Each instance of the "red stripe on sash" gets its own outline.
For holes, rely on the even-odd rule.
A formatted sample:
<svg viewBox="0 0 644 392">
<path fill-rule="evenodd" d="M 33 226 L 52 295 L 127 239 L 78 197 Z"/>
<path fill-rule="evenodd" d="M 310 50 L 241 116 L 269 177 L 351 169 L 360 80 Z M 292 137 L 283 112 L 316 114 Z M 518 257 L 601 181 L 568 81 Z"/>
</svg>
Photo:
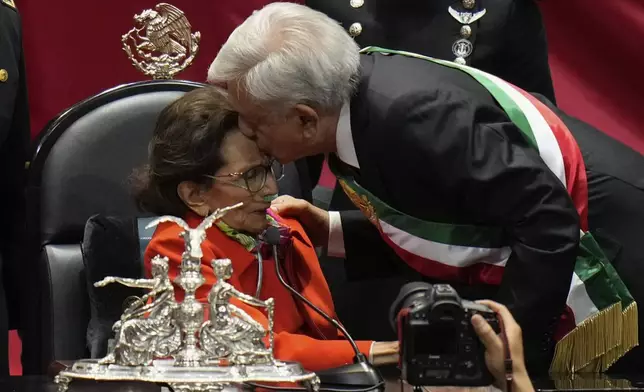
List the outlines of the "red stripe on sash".
<svg viewBox="0 0 644 392">
<path fill-rule="evenodd" d="M 418 256 L 400 247 L 391 240 L 386 234 L 379 231 L 384 240 L 397 254 L 407 264 L 415 270 L 425 276 L 448 281 L 456 281 L 474 285 L 479 284 L 500 285 L 502 279 L 504 267 L 483 263 L 479 263 L 466 267 L 455 267 L 427 258 Z"/>
<path fill-rule="evenodd" d="M 580 222 L 581 228 L 584 232 L 588 231 L 588 191 L 587 176 L 584 162 L 582 154 L 576 141 L 563 121 L 548 107 L 536 98 L 518 87 L 513 86 L 520 92 L 533 104 L 549 125 L 557 141 L 562 154 L 565 168 L 567 188 L 580 217 Z"/>
<path fill-rule="evenodd" d="M 532 103 L 543 117 L 552 130 L 561 151 L 565 168 L 567 188 L 580 217 L 580 226 L 583 231 L 588 231 L 588 189 L 587 176 L 583 156 L 575 139 L 561 119 L 548 107 L 536 98 L 518 87 L 513 86 L 520 92 Z M 576 328 L 576 324 L 573 310 L 568 306 L 566 306 L 557 326 L 553 337 L 555 341 L 559 341 L 570 332 Z"/>
</svg>

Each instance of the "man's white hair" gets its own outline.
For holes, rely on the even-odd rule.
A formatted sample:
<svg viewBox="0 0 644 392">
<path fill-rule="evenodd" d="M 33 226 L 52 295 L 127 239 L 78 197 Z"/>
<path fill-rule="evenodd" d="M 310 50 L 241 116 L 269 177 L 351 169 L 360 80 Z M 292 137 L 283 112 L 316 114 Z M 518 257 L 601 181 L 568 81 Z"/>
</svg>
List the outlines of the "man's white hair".
<svg viewBox="0 0 644 392">
<path fill-rule="evenodd" d="M 255 12 L 234 30 L 209 68 L 208 81 L 213 84 L 236 83 L 258 104 L 284 109 L 299 103 L 307 104 L 322 110 L 332 110 L 340 107 L 350 98 L 357 84 L 360 61 L 358 45 L 337 22 L 322 13 L 295 3 L 277 2 L 270 4 Z"/>
</svg>

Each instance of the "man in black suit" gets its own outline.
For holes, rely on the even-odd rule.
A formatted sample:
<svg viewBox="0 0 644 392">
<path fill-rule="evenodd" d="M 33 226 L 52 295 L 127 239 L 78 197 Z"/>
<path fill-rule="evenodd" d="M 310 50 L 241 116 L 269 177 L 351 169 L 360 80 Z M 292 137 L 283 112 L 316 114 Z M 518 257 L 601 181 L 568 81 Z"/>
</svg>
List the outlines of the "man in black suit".
<svg viewBox="0 0 644 392">
<path fill-rule="evenodd" d="M 8 374 L 8 356 L 7 332 L 8 322 L 7 307 L 5 303 L 5 290 L 12 323 L 15 327 L 20 300 L 20 290 L 18 266 L 20 265 L 19 255 L 26 250 L 19 247 L 22 240 L 24 220 L 24 183 L 25 165 L 30 138 L 29 123 L 29 115 L 27 97 L 20 16 L 12 0 L 0 0 L 0 257 L 3 277 L 0 281 L 0 376 Z"/>
<path fill-rule="evenodd" d="M 468 67 L 411 54 L 399 55 L 375 48 L 372 55 L 359 55 L 357 45 L 333 20 L 304 6 L 275 2 L 252 15 L 233 32 L 209 69 L 209 81 L 226 89 L 234 106 L 240 111 L 240 130 L 257 141 L 259 149 L 285 163 L 310 155 L 327 153 L 343 188 L 364 216 L 351 211 L 333 215 L 322 211 L 300 216 L 315 245 L 341 243 L 344 239 L 361 237 L 360 241 L 346 241 L 339 248 L 348 255 L 347 274 L 357 278 L 384 276 L 411 270 L 431 281 L 449 281 L 467 298 L 493 297 L 508 305 L 524 330 L 529 368 L 536 373 L 546 371 L 554 349 L 553 336 L 571 288 L 572 273 L 588 276 L 576 267 L 581 228 L 587 242 L 587 183 L 582 156 L 565 123 L 541 100 L 493 76 Z M 621 298 L 624 306 L 634 304 L 625 288 L 621 297 L 614 289 L 624 285 L 617 275 L 603 290 L 612 291 L 611 298 Z M 390 257 L 384 252 L 380 235 L 398 257 Z M 599 254 L 592 254 L 593 263 L 602 259 L 601 270 L 610 269 Z M 569 302 L 575 318 L 586 311 Z M 370 255 L 358 264 L 350 254 Z M 572 288 L 585 286 L 584 278 L 575 279 Z M 609 339 L 598 332 L 596 339 Z"/>
<path fill-rule="evenodd" d="M 555 103 L 555 96 L 548 61 L 548 52 L 546 34 L 540 11 L 535 0 L 306 0 L 305 5 L 324 13 L 341 24 L 360 47 L 375 46 L 412 52 L 447 60 L 456 60 L 495 75 L 529 92 L 539 93 Z M 366 316 L 357 314 L 354 309 L 368 298 L 373 298 L 372 292 L 379 286 L 378 295 L 383 303 L 389 301 L 396 295 L 395 291 L 400 282 L 401 277 L 388 277 L 385 281 L 349 282 L 336 259 L 327 254 L 323 258 L 323 268 L 330 281 L 334 295 L 350 299 L 338 304 L 337 310 L 340 315 L 346 315 L 346 322 L 359 337 L 367 332 L 351 321 Z M 308 195 L 319 181 L 325 157 L 320 154 L 295 161 L 304 195 Z M 329 211 L 344 211 L 356 209 L 340 187 L 336 185 L 328 207 Z M 346 255 L 358 264 L 368 262 L 369 254 L 360 253 Z M 389 329 L 384 324 L 382 330 L 374 331 L 379 338 L 391 338 Z M 348 243 L 360 240 L 355 238 L 347 238 Z M 381 317 L 386 317 L 385 311 L 380 309 Z"/>
<path fill-rule="evenodd" d="M 374 46 L 407 51 L 447 60 L 459 61 L 497 76 L 529 92 L 538 93 L 555 103 L 555 97 L 548 60 L 548 50 L 545 30 L 539 8 L 534 0 L 305 0 L 306 5 L 324 13 L 341 24 L 361 47 Z M 308 171 L 311 184 L 316 185 L 319 180 L 324 159 L 324 155 L 317 155 L 296 163 L 301 171 Z M 353 209 L 352 204 L 337 187 L 332 198 L 330 208 L 336 210 Z"/>
</svg>

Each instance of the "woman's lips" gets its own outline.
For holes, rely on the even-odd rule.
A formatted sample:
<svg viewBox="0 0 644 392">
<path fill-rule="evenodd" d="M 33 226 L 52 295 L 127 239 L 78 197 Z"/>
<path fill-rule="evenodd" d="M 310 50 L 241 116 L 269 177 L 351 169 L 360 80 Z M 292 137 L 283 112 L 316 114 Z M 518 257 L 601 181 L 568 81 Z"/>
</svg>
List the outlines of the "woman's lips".
<svg viewBox="0 0 644 392">
<path fill-rule="evenodd" d="M 256 209 L 258 210 L 253 211 L 253 213 L 262 214 L 266 214 L 268 209 L 270 208 L 270 204 L 266 204 L 264 207 L 260 208 Z"/>
</svg>

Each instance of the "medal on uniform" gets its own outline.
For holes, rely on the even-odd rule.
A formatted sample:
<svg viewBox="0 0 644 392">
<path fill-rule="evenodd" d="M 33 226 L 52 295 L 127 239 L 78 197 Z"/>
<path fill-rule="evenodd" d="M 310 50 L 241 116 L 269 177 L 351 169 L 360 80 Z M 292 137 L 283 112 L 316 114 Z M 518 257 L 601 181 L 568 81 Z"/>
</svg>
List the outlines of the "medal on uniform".
<svg viewBox="0 0 644 392">
<path fill-rule="evenodd" d="M 470 38 L 472 34 L 472 29 L 471 24 L 482 18 L 486 13 L 486 8 L 476 12 L 463 11 L 465 12 L 458 11 L 450 6 L 447 10 L 453 18 L 463 25 L 459 32 L 460 38 L 452 44 L 452 51 L 455 57 L 454 62 L 465 66 L 467 62 L 466 60 L 472 53 L 474 48 Z M 464 8 L 471 9 L 475 7 L 475 0 L 463 0 L 462 3 Z"/>
<path fill-rule="evenodd" d="M 361 34 L 362 32 L 362 25 L 359 23 L 358 22 L 351 24 L 351 25 L 348 30 L 349 35 L 354 38 Z"/>
</svg>

